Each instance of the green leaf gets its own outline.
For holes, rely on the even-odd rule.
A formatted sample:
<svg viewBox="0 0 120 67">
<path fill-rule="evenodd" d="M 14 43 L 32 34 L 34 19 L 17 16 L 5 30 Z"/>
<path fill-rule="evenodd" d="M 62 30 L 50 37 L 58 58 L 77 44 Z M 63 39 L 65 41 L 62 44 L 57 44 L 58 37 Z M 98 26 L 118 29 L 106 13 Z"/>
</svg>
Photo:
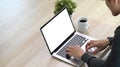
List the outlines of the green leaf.
<svg viewBox="0 0 120 67">
<path fill-rule="evenodd" d="M 71 0 L 57 0 L 55 3 L 54 15 L 55 14 L 56 14 L 62 9 L 65 7 L 68 9 L 68 13 L 71 15 L 74 11 L 76 7 L 76 3 Z"/>
</svg>

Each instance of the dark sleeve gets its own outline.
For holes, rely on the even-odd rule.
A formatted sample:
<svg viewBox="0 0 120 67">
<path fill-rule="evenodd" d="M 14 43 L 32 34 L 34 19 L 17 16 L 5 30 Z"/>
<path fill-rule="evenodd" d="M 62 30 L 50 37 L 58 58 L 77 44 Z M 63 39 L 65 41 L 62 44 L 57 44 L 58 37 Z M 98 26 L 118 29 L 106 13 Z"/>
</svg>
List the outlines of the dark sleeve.
<svg viewBox="0 0 120 67">
<path fill-rule="evenodd" d="M 110 45 L 111 47 L 114 37 L 107 37 L 107 38 L 110 42 L 109 46 Z"/>
<path fill-rule="evenodd" d="M 111 52 L 106 61 L 105 62 L 105 67 L 120 67 L 120 26 L 116 29 L 115 33 L 114 38 L 112 43 Z"/>
<path fill-rule="evenodd" d="M 93 56 L 87 53 L 84 53 L 81 58 L 84 62 L 88 64 L 89 67 L 120 67 L 120 26 L 116 29 L 114 37 L 108 37 L 108 38 L 110 42 L 111 45 L 112 43 L 111 47 L 112 45 L 110 54 L 105 62 L 101 60 L 100 60 Z"/>
<path fill-rule="evenodd" d="M 86 64 L 87 62 L 88 67 L 103 67 L 104 61 L 100 60 L 93 56 L 87 53 L 84 53 L 81 58 Z"/>
</svg>

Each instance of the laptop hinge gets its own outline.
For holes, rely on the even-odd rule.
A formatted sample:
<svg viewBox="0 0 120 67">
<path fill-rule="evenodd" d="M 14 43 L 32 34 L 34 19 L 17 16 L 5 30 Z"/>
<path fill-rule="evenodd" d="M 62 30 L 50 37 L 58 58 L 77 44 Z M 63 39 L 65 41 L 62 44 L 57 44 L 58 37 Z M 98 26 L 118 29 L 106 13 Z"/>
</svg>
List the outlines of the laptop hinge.
<svg viewBox="0 0 120 67">
<path fill-rule="evenodd" d="M 66 41 L 64 41 L 59 45 L 61 46 L 59 46 L 50 54 L 53 54 L 55 52 L 67 42 L 74 34 L 76 32 L 74 31 L 71 35 L 67 37 L 68 38 L 64 40 Z"/>
</svg>

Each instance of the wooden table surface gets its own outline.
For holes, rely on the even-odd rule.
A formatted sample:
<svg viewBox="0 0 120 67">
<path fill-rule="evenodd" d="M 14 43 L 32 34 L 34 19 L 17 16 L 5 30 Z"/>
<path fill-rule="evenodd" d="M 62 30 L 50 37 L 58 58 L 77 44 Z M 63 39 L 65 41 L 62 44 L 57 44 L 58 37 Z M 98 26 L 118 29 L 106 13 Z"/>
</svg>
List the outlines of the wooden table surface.
<svg viewBox="0 0 120 67">
<path fill-rule="evenodd" d="M 51 57 L 42 36 L 40 31 L 40 27 L 44 24 L 51 18 L 55 15 L 54 14 L 53 12 L 55 3 L 56 0 L 0 0 L 0 67 L 74 67 L 61 61 L 52 57 Z M 76 4 L 77 2 L 77 7 L 72 15 L 72 19 L 75 26 L 76 26 L 76 19 L 80 16 L 84 16 L 88 18 L 90 26 L 87 35 L 91 36 L 98 39 L 102 39 L 107 37 L 109 36 L 113 36 L 115 28 L 120 24 L 120 16 L 114 17 L 111 14 L 109 10 L 106 6 L 103 0 L 75 0 Z"/>
</svg>

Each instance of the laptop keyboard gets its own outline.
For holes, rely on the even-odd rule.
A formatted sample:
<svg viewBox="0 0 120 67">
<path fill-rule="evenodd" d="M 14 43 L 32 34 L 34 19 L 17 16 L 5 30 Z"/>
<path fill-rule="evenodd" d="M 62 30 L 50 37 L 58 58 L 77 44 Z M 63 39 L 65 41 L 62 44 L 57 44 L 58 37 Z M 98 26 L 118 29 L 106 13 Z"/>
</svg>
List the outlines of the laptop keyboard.
<svg viewBox="0 0 120 67">
<path fill-rule="evenodd" d="M 88 39 L 77 34 L 64 46 L 57 54 L 59 55 L 66 58 L 66 48 L 69 46 L 80 46 L 81 47 L 85 42 L 86 44 L 86 42 Z"/>
</svg>

